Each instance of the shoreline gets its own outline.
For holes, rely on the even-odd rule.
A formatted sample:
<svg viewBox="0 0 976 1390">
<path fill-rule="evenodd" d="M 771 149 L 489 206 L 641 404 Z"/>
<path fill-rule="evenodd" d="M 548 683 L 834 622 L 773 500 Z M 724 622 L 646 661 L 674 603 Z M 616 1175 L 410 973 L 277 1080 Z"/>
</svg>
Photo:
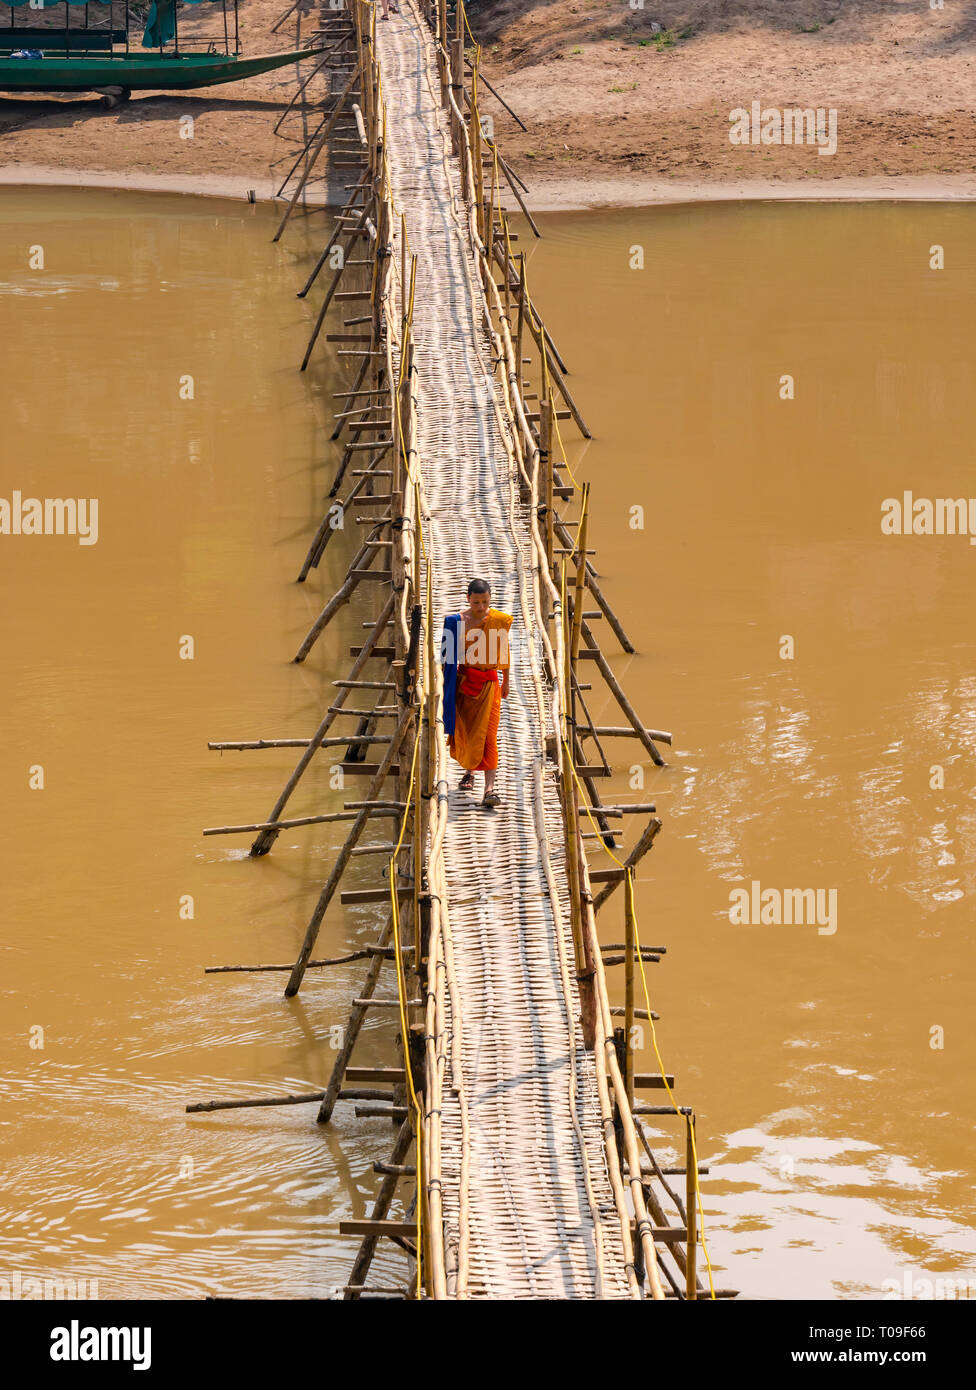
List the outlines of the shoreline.
<svg viewBox="0 0 976 1390">
<path fill-rule="evenodd" d="M 574 212 L 724 201 L 792 200 L 797 201 L 976 201 L 976 173 L 943 175 L 845 176 L 830 180 L 791 179 L 666 179 L 638 176 L 586 180 L 544 177 L 531 184 L 526 199 L 530 212 Z M 183 195 L 247 202 L 250 189 L 259 203 L 275 203 L 275 181 L 266 175 L 127 173 L 122 171 L 71 169 L 40 165 L 8 165 L 0 170 L 0 187 L 66 187 Z M 339 204 L 314 197 L 310 200 L 315 206 Z"/>
<path fill-rule="evenodd" d="M 850 175 L 827 180 L 799 179 L 665 179 L 636 175 L 587 181 L 540 178 L 525 197 L 532 212 L 562 212 L 727 201 L 791 200 L 796 201 L 976 201 L 976 173 L 941 175 Z"/>
<path fill-rule="evenodd" d="M 108 190 L 164 194 L 176 194 L 229 200 L 249 203 L 249 191 L 253 190 L 256 203 L 285 202 L 275 199 L 276 181 L 266 174 L 176 174 L 74 169 L 53 166 L 24 164 L 0 167 L 0 187 L 59 187 L 85 189 L 100 188 Z M 317 207 L 326 201 L 313 196 L 308 201 Z"/>
</svg>

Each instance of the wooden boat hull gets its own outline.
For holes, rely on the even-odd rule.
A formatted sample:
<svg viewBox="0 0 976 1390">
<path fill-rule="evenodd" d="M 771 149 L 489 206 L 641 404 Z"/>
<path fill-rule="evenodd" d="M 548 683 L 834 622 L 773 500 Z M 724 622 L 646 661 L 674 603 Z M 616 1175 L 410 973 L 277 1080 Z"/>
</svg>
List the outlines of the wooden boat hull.
<svg viewBox="0 0 976 1390">
<path fill-rule="evenodd" d="M 324 50 L 317 48 L 248 58 L 236 57 L 231 55 L 135 53 L 116 57 L 46 57 L 42 59 L 20 59 L 0 58 L 0 91 L 30 92 L 98 91 L 113 88 L 128 90 L 183 90 L 242 80 L 314 56 Z"/>
</svg>

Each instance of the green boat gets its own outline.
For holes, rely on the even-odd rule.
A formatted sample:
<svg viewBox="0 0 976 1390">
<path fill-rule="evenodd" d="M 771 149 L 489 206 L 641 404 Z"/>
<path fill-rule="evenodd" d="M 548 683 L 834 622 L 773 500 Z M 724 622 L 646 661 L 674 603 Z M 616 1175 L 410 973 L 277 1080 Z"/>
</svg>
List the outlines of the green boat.
<svg viewBox="0 0 976 1390">
<path fill-rule="evenodd" d="M 185 4 L 198 4 L 203 0 L 151 0 L 148 10 L 140 48 L 130 48 L 130 0 L 70 0 L 64 7 L 64 24 L 16 24 L 16 10 L 29 0 L 15 0 L 3 6 L 10 11 L 11 25 L 0 29 L 0 91 L 41 93 L 97 92 L 105 106 L 113 106 L 136 90 L 185 90 L 241 80 L 315 56 L 325 50 L 320 47 L 246 58 L 240 53 L 238 0 L 212 0 L 222 6 L 222 35 L 203 34 L 196 25 L 179 32 L 179 14 Z M 71 23 L 69 7 L 84 10 L 84 26 Z M 54 7 L 55 0 L 31 0 L 31 11 Z"/>
</svg>

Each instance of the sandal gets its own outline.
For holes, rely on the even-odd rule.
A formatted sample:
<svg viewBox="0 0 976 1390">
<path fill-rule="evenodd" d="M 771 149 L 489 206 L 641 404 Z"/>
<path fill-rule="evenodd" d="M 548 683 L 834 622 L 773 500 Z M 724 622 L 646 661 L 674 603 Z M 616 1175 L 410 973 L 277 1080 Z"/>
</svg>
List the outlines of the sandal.
<svg viewBox="0 0 976 1390">
<path fill-rule="evenodd" d="M 458 785 L 460 790 L 473 790 L 474 786 L 474 777 L 472 773 L 468 772 L 462 776 Z"/>
<path fill-rule="evenodd" d="M 486 793 L 480 805 L 485 809 L 493 809 L 497 807 L 501 804 L 501 800 L 497 793 L 493 792 Z"/>
</svg>

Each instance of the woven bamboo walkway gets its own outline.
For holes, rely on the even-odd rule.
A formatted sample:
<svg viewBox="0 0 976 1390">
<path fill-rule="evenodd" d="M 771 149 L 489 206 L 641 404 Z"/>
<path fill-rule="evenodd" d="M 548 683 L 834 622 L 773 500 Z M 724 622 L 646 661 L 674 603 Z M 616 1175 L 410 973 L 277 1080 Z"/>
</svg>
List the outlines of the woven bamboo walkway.
<svg viewBox="0 0 976 1390">
<path fill-rule="evenodd" d="M 393 198 L 405 215 L 418 265 L 413 331 L 420 371 L 419 447 L 424 463 L 424 507 L 434 591 L 441 601 L 458 608 L 473 575 L 490 579 L 493 604 L 513 613 L 511 690 L 500 729 L 499 813 L 485 814 L 471 795 L 452 788 L 444 855 L 456 987 L 449 1008 L 449 1027 L 456 1043 L 444 1085 L 441 1159 L 449 1286 L 463 1225 L 468 1243 L 469 1298 L 628 1298 L 625 1258 L 603 1142 L 593 1053 L 585 1049 L 580 1027 L 560 805 L 551 763 L 545 764 L 543 731 L 550 723 L 538 652 L 526 638 L 538 625 L 539 603 L 528 521 L 496 411 L 481 288 L 464 227 L 459 178 L 438 93 L 431 35 L 408 2 L 400 15 L 375 27 L 391 138 L 388 148 Z"/>
</svg>

